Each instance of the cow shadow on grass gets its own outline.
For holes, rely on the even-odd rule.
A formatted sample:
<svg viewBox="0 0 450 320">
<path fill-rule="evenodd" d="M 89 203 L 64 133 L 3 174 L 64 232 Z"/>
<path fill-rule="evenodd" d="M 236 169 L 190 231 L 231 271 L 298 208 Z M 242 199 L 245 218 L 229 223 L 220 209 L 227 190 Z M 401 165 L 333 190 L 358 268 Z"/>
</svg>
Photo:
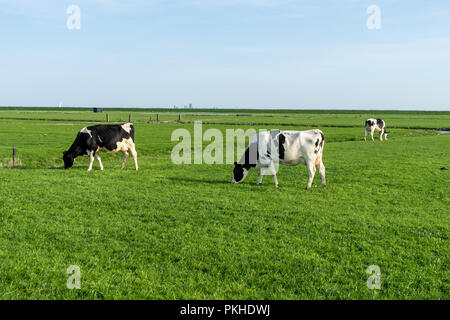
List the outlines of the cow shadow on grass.
<svg viewBox="0 0 450 320">
<path fill-rule="evenodd" d="M 22 166 L 17 166 L 13 167 L 4 167 L 13 170 L 64 170 L 64 166 L 60 166 L 42 167 Z"/>
<path fill-rule="evenodd" d="M 220 180 L 206 179 L 192 178 L 172 177 L 167 177 L 168 180 L 179 182 L 198 183 L 203 183 L 217 185 L 222 185 L 231 184 L 231 177 L 230 180 Z"/>
</svg>

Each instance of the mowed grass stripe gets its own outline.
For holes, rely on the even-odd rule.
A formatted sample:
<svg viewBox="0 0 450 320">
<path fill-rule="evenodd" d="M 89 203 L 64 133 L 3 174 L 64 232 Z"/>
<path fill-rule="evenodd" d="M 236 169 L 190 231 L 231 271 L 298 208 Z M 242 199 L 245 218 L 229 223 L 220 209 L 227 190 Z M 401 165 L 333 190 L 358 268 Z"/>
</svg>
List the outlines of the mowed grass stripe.
<svg viewBox="0 0 450 320">
<path fill-rule="evenodd" d="M 106 112 L 111 122 L 128 122 L 130 113 L 134 123 L 156 122 L 156 114 L 158 114 L 160 122 L 172 122 L 177 123 L 181 114 L 181 121 L 191 122 L 199 120 L 213 124 L 223 123 L 232 125 L 237 124 L 271 125 L 316 126 L 356 127 L 363 126 L 366 119 L 371 118 L 381 118 L 385 120 L 388 128 L 395 128 L 448 130 L 450 126 L 450 112 L 388 111 L 383 110 L 375 111 L 355 111 L 311 110 L 231 110 L 226 110 L 184 109 L 105 109 L 104 113 L 93 113 L 90 108 L 66 109 L 59 109 L 43 108 L 36 110 L 29 108 L 23 108 L 12 110 L 5 108 L 0 108 L 0 117 L 7 119 L 31 119 L 46 121 L 106 122 Z"/>
</svg>

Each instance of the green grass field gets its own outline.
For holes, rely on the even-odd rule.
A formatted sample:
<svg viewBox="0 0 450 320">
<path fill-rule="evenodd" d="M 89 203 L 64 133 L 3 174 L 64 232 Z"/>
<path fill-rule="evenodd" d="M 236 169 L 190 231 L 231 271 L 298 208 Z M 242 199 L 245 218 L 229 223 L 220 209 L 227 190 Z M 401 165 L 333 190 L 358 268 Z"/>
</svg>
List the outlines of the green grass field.
<svg viewBox="0 0 450 320">
<path fill-rule="evenodd" d="M 439 134 L 437 130 L 450 128 L 450 112 L 286 111 L 213 110 L 183 114 L 181 123 L 177 115 L 159 110 L 132 110 L 140 170 L 135 172 L 130 158 L 125 170 L 120 170 L 121 155 L 102 155 L 105 171 L 101 172 L 96 161 L 92 172 L 87 172 L 88 158 L 77 158 L 73 169 L 63 170 L 62 151 L 67 150 L 80 129 L 97 121 L 104 121 L 105 115 L 80 110 L 0 109 L 0 299 L 450 299 L 450 293 L 450 203 L 449 199 L 450 171 L 440 168 L 450 168 L 450 134 Z M 185 128 L 193 132 L 193 120 L 203 120 L 203 129 L 289 129 L 304 130 L 317 127 L 325 133 L 324 163 L 327 169 L 327 189 L 323 190 L 317 173 L 312 189 L 306 192 L 307 171 L 304 166 L 290 167 L 281 166 L 278 175 L 280 187 L 275 189 L 271 177 L 266 177 L 262 186 L 256 186 L 257 172 L 251 172 L 243 184 L 231 185 L 232 165 L 176 165 L 171 162 L 171 150 L 177 142 L 171 142 L 171 133 L 178 128 Z M 383 117 L 391 133 L 387 142 L 363 141 L 363 122 L 370 117 Z M 81 290 L 68 290 L 66 270 L 71 264 L 81 267 Z M 379 265 L 381 272 L 381 290 L 369 290 L 366 284 L 369 275 L 365 270 L 371 265 Z M 112 121 L 128 122 L 128 110 L 107 110 Z M 18 168 L 10 168 L 12 145 L 17 147 Z M 160 122 L 155 121 L 155 113 L 160 113 Z M 238 117 L 238 113 L 252 114 Z"/>
</svg>

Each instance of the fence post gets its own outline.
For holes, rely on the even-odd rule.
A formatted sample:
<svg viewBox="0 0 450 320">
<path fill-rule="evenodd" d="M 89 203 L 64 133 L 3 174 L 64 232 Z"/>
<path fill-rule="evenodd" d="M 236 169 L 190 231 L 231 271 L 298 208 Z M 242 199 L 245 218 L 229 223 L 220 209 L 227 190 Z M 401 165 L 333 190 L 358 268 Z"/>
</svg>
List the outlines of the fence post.
<svg viewBox="0 0 450 320">
<path fill-rule="evenodd" d="M 131 123 L 132 117 L 131 113 L 129 113 L 129 121 L 127 122 Z"/>
<path fill-rule="evenodd" d="M 13 155 L 12 155 L 13 157 L 12 162 L 12 166 L 15 167 L 16 163 L 16 148 L 17 147 L 13 146 Z"/>
<path fill-rule="evenodd" d="M 110 114 L 106 113 L 106 122 L 109 122 L 109 115 Z"/>
<path fill-rule="evenodd" d="M 178 119 L 178 121 L 181 121 L 181 114 L 179 114 Z"/>
<path fill-rule="evenodd" d="M 159 119 L 159 114 L 157 112 L 156 116 L 156 120 L 158 123 Z"/>
</svg>

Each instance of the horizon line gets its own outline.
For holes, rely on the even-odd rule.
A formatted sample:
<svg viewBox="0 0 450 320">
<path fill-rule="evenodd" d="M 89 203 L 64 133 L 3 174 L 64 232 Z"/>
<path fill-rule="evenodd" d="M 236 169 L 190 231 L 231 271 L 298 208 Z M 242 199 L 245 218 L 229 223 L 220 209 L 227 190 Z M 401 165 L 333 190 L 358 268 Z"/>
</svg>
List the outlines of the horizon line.
<svg viewBox="0 0 450 320">
<path fill-rule="evenodd" d="M 24 108 L 22 109 L 31 108 L 76 109 L 100 108 L 107 109 L 153 109 L 176 110 L 210 110 L 212 109 L 223 110 L 284 110 L 289 111 L 302 110 L 306 111 L 311 110 L 338 111 L 336 110 L 347 111 L 424 111 L 435 111 L 450 112 L 450 107 L 430 107 L 426 108 L 422 107 L 407 107 L 409 106 L 401 107 L 255 107 L 217 106 L 204 107 L 204 106 L 190 108 L 186 106 L 178 107 L 144 106 L 105 106 L 93 105 L 85 106 L 87 105 L 77 106 L 34 106 L 12 105 L 6 105 L 4 106 L 0 106 L 0 108 Z"/>
</svg>

